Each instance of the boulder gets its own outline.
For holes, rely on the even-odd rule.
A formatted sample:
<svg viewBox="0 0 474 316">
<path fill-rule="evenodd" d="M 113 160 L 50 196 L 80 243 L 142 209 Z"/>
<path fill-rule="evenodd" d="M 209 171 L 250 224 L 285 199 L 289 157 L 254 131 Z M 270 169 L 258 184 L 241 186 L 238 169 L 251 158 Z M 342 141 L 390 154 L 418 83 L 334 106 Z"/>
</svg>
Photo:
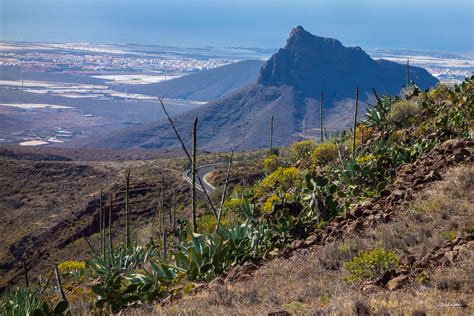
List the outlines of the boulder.
<svg viewBox="0 0 474 316">
<path fill-rule="evenodd" d="M 395 290 L 401 288 L 404 282 L 405 283 L 407 281 L 408 277 L 408 275 L 400 275 L 390 280 L 387 284 L 387 288 L 390 290 Z"/>
</svg>

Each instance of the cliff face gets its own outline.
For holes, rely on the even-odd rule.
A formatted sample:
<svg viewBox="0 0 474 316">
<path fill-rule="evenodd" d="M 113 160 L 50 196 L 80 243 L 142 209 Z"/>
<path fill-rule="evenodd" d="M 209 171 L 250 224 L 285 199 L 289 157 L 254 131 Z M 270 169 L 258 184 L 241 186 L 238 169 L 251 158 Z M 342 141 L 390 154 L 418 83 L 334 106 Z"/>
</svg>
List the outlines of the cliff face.
<svg viewBox="0 0 474 316">
<path fill-rule="evenodd" d="M 272 56 L 262 68 L 258 83 L 269 86 L 288 85 L 294 87 L 296 91 L 303 93 L 305 97 L 317 97 L 322 89 L 328 97 L 335 99 L 353 96 L 356 85 L 363 90 L 369 91 L 374 88 L 382 93 L 397 93 L 405 82 L 406 75 L 404 66 L 384 60 L 378 61 L 374 60 L 359 47 L 345 47 L 338 40 L 334 39 L 315 36 L 298 26 L 292 30 L 285 46 Z M 427 88 L 436 84 L 438 80 L 431 76 L 426 70 L 416 67 L 411 67 L 410 76 L 421 88 Z"/>
<path fill-rule="evenodd" d="M 356 87 L 359 87 L 361 100 L 366 102 L 374 87 L 379 94 L 397 94 L 406 82 L 406 66 L 385 60 L 374 60 L 360 48 L 345 47 L 338 40 L 315 36 L 298 26 L 292 30 L 286 44 L 264 64 L 257 82 L 205 105 L 195 110 L 183 113 L 174 118 L 179 130 L 186 139 L 190 138 L 194 114 L 199 116 L 199 148 L 218 151 L 229 150 L 235 145 L 238 150 L 254 149 L 268 146 L 269 124 L 271 117 L 275 116 L 274 144 L 278 146 L 287 144 L 302 137 L 319 137 L 319 93 L 324 90 L 324 124 L 328 131 L 332 131 L 349 127 L 353 116 L 353 103 Z M 96 138 L 87 147 L 126 148 L 163 148 L 178 147 L 175 136 L 167 121 L 159 121 Z M 425 70 L 417 67 L 410 67 L 410 77 L 422 89 L 434 86 L 438 81 Z M 362 101 L 360 114 L 364 114 L 364 103 Z"/>
</svg>

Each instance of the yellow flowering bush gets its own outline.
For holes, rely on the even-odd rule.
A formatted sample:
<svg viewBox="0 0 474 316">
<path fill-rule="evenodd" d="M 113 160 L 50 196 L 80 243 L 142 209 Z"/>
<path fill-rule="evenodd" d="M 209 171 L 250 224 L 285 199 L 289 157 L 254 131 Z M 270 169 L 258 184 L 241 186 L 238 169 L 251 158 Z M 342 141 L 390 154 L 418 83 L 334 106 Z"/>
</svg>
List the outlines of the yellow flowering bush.
<svg viewBox="0 0 474 316">
<path fill-rule="evenodd" d="M 62 261 L 58 266 L 58 270 L 63 274 L 69 274 L 73 272 L 80 271 L 84 271 L 86 268 L 86 263 L 83 261 Z"/>
<path fill-rule="evenodd" d="M 303 163 L 309 161 L 309 159 L 313 150 L 316 146 L 315 142 L 311 140 L 306 140 L 298 142 L 292 144 L 290 148 L 290 159 L 295 162 L 299 161 Z"/>
<path fill-rule="evenodd" d="M 275 171 L 280 167 L 280 163 L 277 156 L 276 155 L 272 155 L 266 158 L 265 158 L 263 162 L 264 168 L 265 173 L 269 174 Z"/>
<path fill-rule="evenodd" d="M 357 158 L 356 160 L 358 164 L 361 164 L 378 158 L 379 157 L 381 156 L 377 155 L 368 154 Z"/>
<path fill-rule="evenodd" d="M 336 161 L 336 160 L 338 156 L 338 152 L 336 144 L 331 142 L 324 142 L 326 143 L 319 144 L 313 151 L 311 155 L 311 162 L 313 166 L 322 166 L 327 164 L 327 163 Z"/>
<path fill-rule="evenodd" d="M 233 211 L 237 209 L 238 206 L 242 204 L 242 200 L 243 199 L 234 197 L 229 199 L 228 199 L 224 202 L 224 206 L 225 208 Z"/>
<path fill-rule="evenodd" d="M 267 213 L 269 213 L 272 211 L 273 205 L 273 204 L 282 202 L 281 201 L 281 200 L 278 196 L 274 195 L 269 196 L 263 205 L 263 211 Z"/>
<path fill-rule="evenodd" d="M 267 194 L 274 191 L 279 190 L 285 192 L 294 187 L 300 187 L 302 180 L 302 176 L 299 170 L 295 167 L 291 167 L 285 168 L 280 166 L 276 171 L 272 173 L 262 180 L 257 187 L 255 193 L 256 197 L 262 197 Z"/>
</svg>

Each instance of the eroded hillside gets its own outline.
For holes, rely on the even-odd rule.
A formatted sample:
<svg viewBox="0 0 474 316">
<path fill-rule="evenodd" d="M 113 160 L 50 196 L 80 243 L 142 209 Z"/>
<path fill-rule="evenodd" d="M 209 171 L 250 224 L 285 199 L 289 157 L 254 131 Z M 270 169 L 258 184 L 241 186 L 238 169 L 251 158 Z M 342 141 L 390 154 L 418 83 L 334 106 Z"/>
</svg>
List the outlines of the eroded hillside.
<svg viewBox="0 0 474 316">
<path fill-rule="evenodd" d="M 123 162 L 107 166 L 96 162 L 93 167 L 96 173 L 116 166 L 108 171 L 119 178 L 104 190 L 115 194 L 117 203 L 110 212 L 105 206 L 99 214 L 96 191 L 94 208 L 87 212 L 95 230 L 92 254 L 79 253 L 58 264 L 61 287 L 53 285 L 51 272 L 45 276 L 30 268 L 31 285 L 25 288 L 21 279 L 21 269 L 17 269 L 18 288 L 11 287 L 0 302 L 5 311 L 14 312 L 20 309 L 46 314 L 53 305 L 58 313 L 85 313 L 176 314 L 183 311 L 192 314 L 260 314 L 276 312 L 280 315 L 326 313 L 345 314 L 398 313 L 419 315 L 436 311 L 451 314 L 470 314 L 473 308 L 472 267 L 473 234 L 472 225 L 473 157 L 472 124 L 474 116 L 474 78 L 467 78 L 463 83 L 452 87 L 441 85 L 430 91 L 421 91 L 414 84 L 404 90 L 401 97 L 383 96 L 367 111 L 363 121 L 354 121 L 354 129 L 321 138 L 319 142 L 308 140 L 295 143 L 287 148 L 273 148 L 265 153 L 238 153 L 234 177 L 226 174 L 233 167 L 215 169 L 208 179 L 218 185 L 230 181 L 232 185 L 227 196 L 221 197 L 222 188 L 217 188 L 208 198 L 202 197 L 196 202 L 198 214 L 195 223 L 183 206 L 189 205 L 189 186 L 181 180 L 183 168 L 189 167 L 189 161 L 174 159 L 151 162 Z M 230 155 L 201 155 L 208 162 L 227 162 Z M 134 171 L 133 185 L 125 185 L 123 178 L 129 167 Z M 179 221 L 173 220 L 173 205 L 183 205 Z M 71 254 L 81 248 L 72 242 L 67 251 Z M 75 162 L 58 162 L 58 166 L 71 166 Z M 48 162 L 41 171 L 50 174 Z M 172 181 L 163 184 L 163 177 Z M 171 202 L 177 197 L 181 203 Z"/>
</svg>

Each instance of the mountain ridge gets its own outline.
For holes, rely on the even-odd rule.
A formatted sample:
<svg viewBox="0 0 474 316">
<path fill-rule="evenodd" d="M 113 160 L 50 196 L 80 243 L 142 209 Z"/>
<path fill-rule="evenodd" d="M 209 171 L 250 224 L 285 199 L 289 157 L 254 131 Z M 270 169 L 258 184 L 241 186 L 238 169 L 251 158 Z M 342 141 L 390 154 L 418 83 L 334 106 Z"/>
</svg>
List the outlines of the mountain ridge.
<svg viewBox="0 0 474 316">
<path fill-rule="evenodd" d="M 325 126 L 330 131 L 347 128 L 353 113 L 351 106 L 357 86 L 360 90 L 361 109 L 360 114 L 364 114 L 365 103 L 369 98 L 373 87 L 379 94 L 397 94 L 406 82 L 406 66 L 385 60 L 374 60 L 360 48 L 346 48 L 337 40 L 315 36 L 298 26 L 292 30 L 285 46 L 272 56 L 261 69 L 260 76 L 256 82 L 200 107 L 173 117 L 178 128 L 186 140 L 190 139 L 193 117 L 197 114 L 200 123 L 198 137 L 199 148 L 207 150 L 229 150 L 235 146 L 241 150 L 268 147 L 270 118 L 275 115 L 274 145 L 281 146 L 304 137 L 316 137 L 319 132 L 319 93 L 324 90 Z M 137 148 L 160 149 L 178 146 L 173 132 L 166 120 L 162 120 L 104 136 L 90 142 L 85 146 L 113 148 Z M 410 67 L 410 76 L 422 89 L 434 86 L 439 82 L 424 69 L 417 67 Z"/>
<path fill-rule="evenodd" d="M 161 82 L 141 85 L 125 85 L 121 88 L 125 88 L 131 93 L 136 93 L 162 97 L 188 99 L 198 101 L 207 101 L 219 98 L 227 94 L 237 90 L 251 83 L 256 80 L 256 75 L 264 62 L 260 60 L 245 60 L 202 71 L 174 79 Z"/>
</svg>

